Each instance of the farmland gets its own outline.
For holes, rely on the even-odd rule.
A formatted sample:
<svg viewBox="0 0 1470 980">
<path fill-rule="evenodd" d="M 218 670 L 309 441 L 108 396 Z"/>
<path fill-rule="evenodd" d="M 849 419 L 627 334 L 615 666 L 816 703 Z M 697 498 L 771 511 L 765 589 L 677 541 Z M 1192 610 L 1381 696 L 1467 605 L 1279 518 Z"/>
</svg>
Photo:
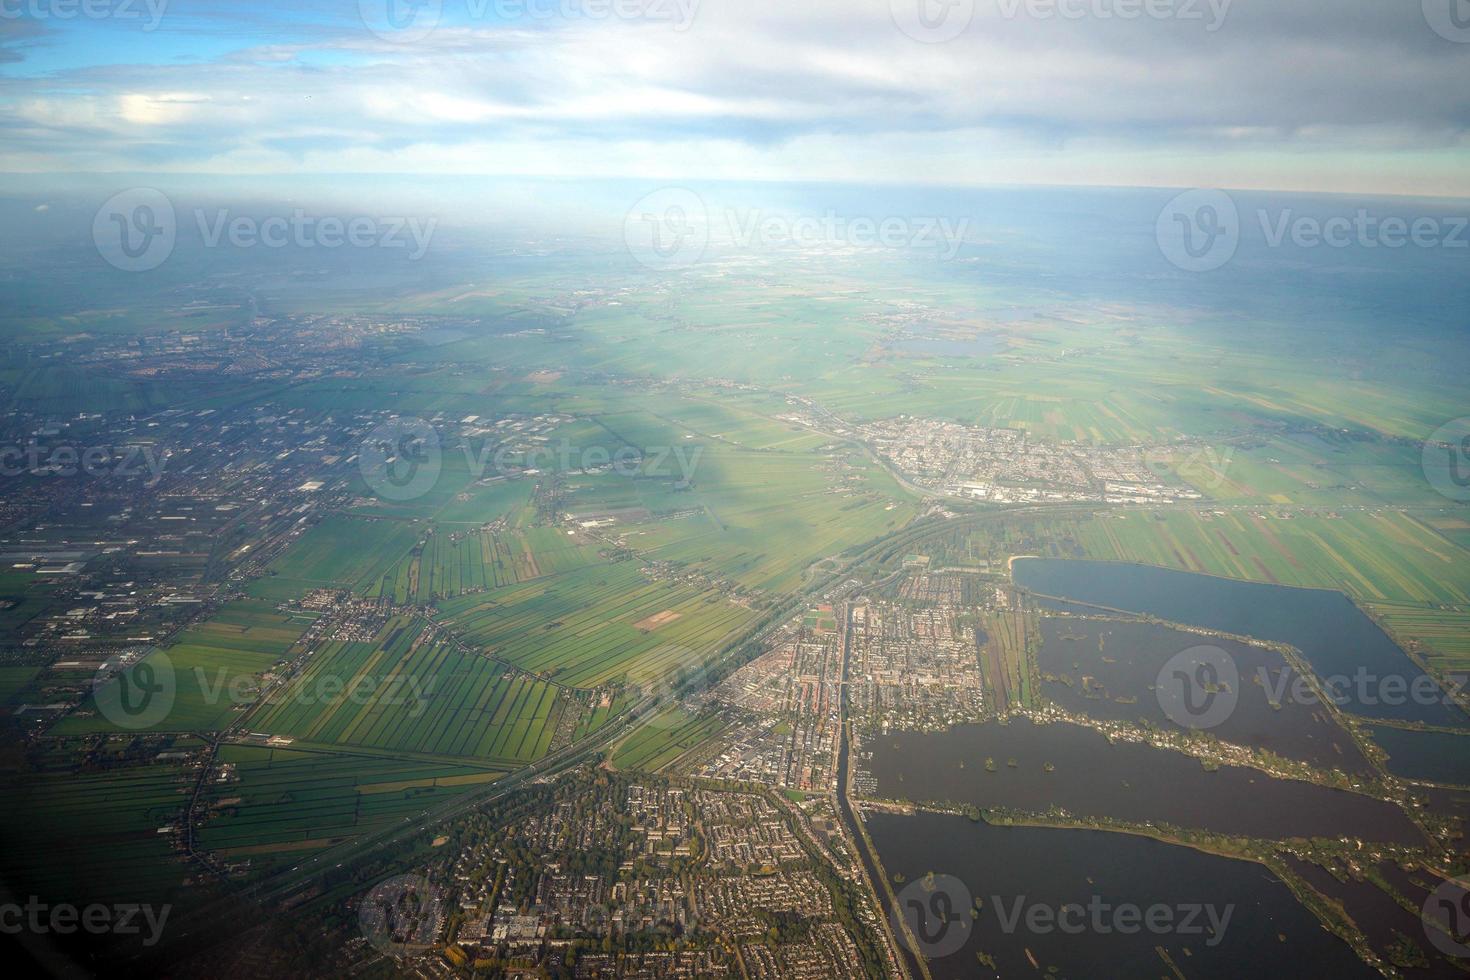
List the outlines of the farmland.
<svg viewBox="0 0 1470 980">
<path fill-rule="evenodd" d="M 440 604 L 446 623 L 472 643 L 526 671 L 570 687 L 592 687 L 621 679 L 644 680 L 712 652 L 722 640 L 755 615 L 749 610 L 689 586 L 651 579 L 637 562 L 627 561 L 594 565 Z M 637 624 L 665 611 L 679 614 L 676 619 L 655 629 L 640 629 Z"/>
<path fill-rule="evenodd" d="M 1410 649 L 1416 649 L 1444 669 L 1457 669 L 1467 664 L 1466 630 L 1470 625 L 1470 552 L 1409 513 L 1393 511 L 1299 512 L 1273 509 L 1205 511 L 1187 510 L 1122 512 L 1085 519 L 1040 520 L 988 527 L 972 536 L 966 551 L 971 559 L 995 559 L 1004 553 L 1130 561 L 1253 581 L 1343 591 L 1376 618 Z"/>
<path fill-rule="evenodd" d="M 561 709 L 557 689 L 425 631 L 424 623 L 398 616 L 388 622 L 375 642 L 333 642 L 313 655 L 310 665 L 298 678 L 272 695 L 251 725 L 254 730 L 315 745 L 372 748 L 423 756 L 472 759 L 481 764 L 512 768 L 539 759 L 548 749 Z"/>
<path fill-rule="evenodd" d="M 575 539 L 559 529 L 544 527 L 502 531 L 447 531 L 442 527 L 431 533 L 410 554 L 388 570 L 368 594 L 384 596 L 399 604 L 424 604 L 512 586 L 544 576 L 583 567 L 599 561 L 596 547 L 578 544 Z"/>
<path fill-rule="evenodd" d="M 257 599 L 242 599 L 227 606 L 206 621 L 181 633 L 170 646 L 149 655 L 157 664 L 156 671 L 172 685 L 172 699 L 166 714 L 156 725 L 164 731 L 195 732 L 216 731 L 228 726 L 258 694 L 263 676 L 283 660 L 314 619 L 310 614 L 286 614 Z M 84 707 L 53 726 L 53 735 L 116 731 L 113 721 L 99 710 L 95 700 L 90 700 Z M 121 695 L 119 684 L 115 681 L 96 690 L 95 698 L 114 703 Z"/>
<path fill-rule="evenodd" d="M 177 824 L 191 789 L 194 773 L 177 764 L 151 763 L 104 772 L 76 773 L 64 769 L 5 775 L 0 784 L 7 801 L 0 823 L 0 854 L 5 862 L 7 887 L 18 893 L 82 897 L 102 901 L 167 901 L 176 897 L 189 868 L 158 829 Z M 58 847 L 76 856 L 76 860 L 57 861 Z"/>
<path fill-rule="evenodd" d="M 729 725 L 728 721 L 717 714 L 711 713 L 700 714 L 692 713 L 679 706 L 673 706 L 650 718 L 646 724 L 619 744 L 613 752 L 610 761 L 614 768 L 632 771 L 657 772 L 691 750 L 707 741 Z"/>
<path fill-rule="evenodd" d="M 501 773 L 470 764 L 407 761 L 371 754 L 298 748 L 286 749 L 252 745 L 227 745 L 219 752 L 225 778 L 212 783 L 206 804 L 208 817 L 200 833 L 200 845 L 225 862 L 249 862 L 256 870 L 278 862 L 295 862 L 305 853 L 395 822 L 446 798 L 494 781 Z"/>
</svg>

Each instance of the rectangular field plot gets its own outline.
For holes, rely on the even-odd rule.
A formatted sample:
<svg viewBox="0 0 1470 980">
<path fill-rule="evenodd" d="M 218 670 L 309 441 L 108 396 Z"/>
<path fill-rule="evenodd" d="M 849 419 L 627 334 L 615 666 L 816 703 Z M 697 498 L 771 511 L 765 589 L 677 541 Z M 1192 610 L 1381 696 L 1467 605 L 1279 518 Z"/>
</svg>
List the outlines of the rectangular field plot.
<svg viewBox="0 0 1470 980">
<path fill-rule="evenodd" d="M 360 590 L 376 585 L 386 571 L 413 548 L 417 541 L 417 531 L 406 522 L 390 519 L 378 519 L 332 514 L 302 535 L 271 567 L 276 576 L 298 583 L 302 592 L 315 588 L 339 587 Z"/>
<path fill-rule="evenodd" d="M 28 773 L 23 780 L 6 779 L 0 786 L 5 795 L 4 815 L 0 817 L 0 857 L 6 869 L 5 884 L 16 895 L 36 894 L 54 902 L 102 901 L 143 902 L 170 901 L 195 869 L 174 848 L 170 833 L 159 833 L 162 827 L 177 827 L 198 772 L 183 766 L 156 763 L 99 773 Z"/>
<path fill-rule="evenodd" d="M 247 599 L 228 604 L 210 619 L 181 633 L 172 646 L 151 652 L 144 662 L 152 673 L 148 682 L 165 686 L 166 709 L 157 717 L 150 715 L 144 727 L 157 731 L 184 732 L 216 732 L 228 726 L 258 695 L 262 676 L 283 660 L 313 621 L 309 615 L 282 613 L 261 600 Z M 133 711 L 119 716 L 114 710 L 123 695 L 119 679 L 101 687 L 76 712 L 58 722 L 50 733 L 60 735 L 119 730 L 114 720 L 136 716 Z"/>
<path fill-rule="evenodd" d="M 441 604 L 450 625 L 470 643 L 486 646 L 495 657 L 568 687 L 591 687 L 626 678 L 641 680 L 705 656 L 756 614 L 714 594 L 683 585 L 650 580 L 635 562 L 598 565 Z M 647 628 L 650 617 L 665 615 L 660 626 Z"/>
<path fill-rule="evenodd" d="M 556 528 L 531 528 L 523 531 L 465 532 L 440 528 L 384 575 L 370 594 L 382 595 L 400 604 L 423 604 L 505 587 L 599 562 L 597 548 L 579 545 L 574 537 Z"/>
<path fill-rule="evenodd" d="M 425 635 L 423 623 L 400 617 L 389 622 L 374 643 L 334 642 L 315 654 L 304 674 L 271 696 L 251 730 L 317 744 L 363 747 L 433 756 L 473 759 L 482 764 L 511 768 L 533 762 L 547 752 L 562 710 L 556 688 L 445 640 Z"/>
<path fill-rule="evenodd" d="M 612 757 L 611 763 L 615 768 L 655 773 L 711 738 L 729 725 L 729 721 L 718 714 L 695 715 L 678 706 L 672 706 L 661 712 L 619 744 Z"/>
<path fill-rule="evenodd" d="M 226 862 L 250 861 L 252 869 L 283 861 L 297 862 L 302 854 L 397 822 L 447 798 L 491 783 L 503 773 L 470 765 L 397 760 L 373 755 L 228 744 L 220 749 L 219 762 L 227 765 L 224 780 L 211 779 L 207 792 L 208 818 L 199 833 L 199 844 Z"/>
</svg>

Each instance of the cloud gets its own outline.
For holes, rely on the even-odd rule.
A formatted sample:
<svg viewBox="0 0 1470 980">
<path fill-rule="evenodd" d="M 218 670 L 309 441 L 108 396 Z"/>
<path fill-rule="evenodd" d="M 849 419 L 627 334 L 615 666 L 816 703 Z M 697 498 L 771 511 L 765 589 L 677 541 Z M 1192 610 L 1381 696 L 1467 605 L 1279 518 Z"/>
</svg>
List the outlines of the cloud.
<svg viewBox="0 0 1470 980">
<path fill-rule="evenodd" d="M 974 22 L 948 44 L 920 44 L 896 28 L 888 0 L 704 0 L 687 32 L 656 20 L 475 19 L 466 0 L 445 0 L 443 22 L 416 43 L 393 44 L 321 5 L 293 15 L 267 5 L 209 7 L 207 21 L 165 19 L 159 31 L 132 37 L 117 63 L 92 63 L 35 76 L 0 74 L 0 168 L 125 169 L 131 165 L 238 167 L 287 172 L 305 167 L 474 168 L 523 174 L 523 160 L 548 161 L 598 176 L 663 171 L 676 160 L 690 175 L 888 180 L 918 177 L 936 180 L 1032 179 L 1039 171 L 1085 183 L 1084 162 L 1104 154 L 1108 179 L 1127 178 L 1130 152 L 1136 181 L 1155 180 L 1175 161 L 1223 155 L 1240 161 L 1239 181 L 1268 180 L 1270 166 L 1298 181 L 1303 160 L 1363 181 L 1363 159 L 1418 166 L 1438 190 L 1470 194 L 1470 176 L 1446 189 L 1440 154 L 1470 164 L 1470 44 L 1450 44 L 1427 27 L 1417 4 L 1361 0 L 1273 0 L 1271 4 L 1200 0 L 1190 8 L 1225 14 L 1216 31 L 1197 21 L 1103 18 L 1118 0 L 1073 0 L 1080 19 L 1028 15 L 1029 0 L 979 0 Z M 180 60 L 178 42 L 203 31 L 217 41 L 233 26 L 241 40 L 203 61 Z"/>
</svg>

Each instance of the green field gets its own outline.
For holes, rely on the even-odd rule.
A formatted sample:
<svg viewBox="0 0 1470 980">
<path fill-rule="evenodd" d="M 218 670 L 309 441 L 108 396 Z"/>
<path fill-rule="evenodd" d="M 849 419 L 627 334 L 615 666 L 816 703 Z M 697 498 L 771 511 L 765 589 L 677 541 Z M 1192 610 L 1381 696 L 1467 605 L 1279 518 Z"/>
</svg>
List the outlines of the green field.
<svg viewBox="0 0 1470 980">
<path fill-rule="evenodd" d="M 590 566 L 441 604 L 445 621 L 471 643 L 524 670 L 571 687 L 591 687 L 622 679 L 643 680 L 709 655 L 734 631 L 754 617 L 754 612 L 687 585 L 651 580 L 635 561 Z"/>
<path fill-rule="evenodd" d="M 159 665 L 155 673 L 172 685 L 171 703 L 164 717 L 147 726 L 150 730 L 184 732 L 218 731 L 231 723 L 258 695 L 263 675 L 287 658 L 288 652 L 307 630 L 314 616 L 283 613 L 261 600 L 245 599 L 230 604 L 206 621 L 181 633 L 170 646 L 150 654 L 148 659 Z M 115 706 L 122 694 L 119 680 L 99 689 L 81 708 L 52 727 L 51 735 L 117 731 L 117 726 L 99 709 L 98 700 L 108 707 Z M 168 669 L 162 668 L 159 653 L 168 660 Z"/>
<path fill-rule="evenodd" d="M 650 719 L 618 745 L 610 760 L 612 767 L 623 770 L 657 772 L 697 746 L 705 742 L 729 725 L 728 721 L 715 714 L 693 714 L 678 706 L 670 706 Z"/>
<path fill-rule="evenodd" d="M 301 854 L 392 824 L 453 796 L 495 780 L 501 773 L 471 765 L 396 760 L 379 756 L 317 750 L 284 749 L 250 745 L 228 745 L 220 748 L 220 761 L 228 765 L 228 779 L 210 784 L 206 803 L 209 815 L 199 834 L 200 845 L 225 862 L 249 862 L 254 869 L 299 861 Z"/>
<path fill-rule="evenodd" d="M 511 768 L 534 761 L 546 753 L 561 711 L 557 689 L 451 643 L 425 636 L 423 622 L 399 616 L 388 623 L 373 643 L 333 642 L 314 654 L 308 668 L 293 682 L 274 693 L 252 722 L 252 730 L 320 745 L 364 747 L 428 756 L 472 759 L 481 764 Z"/>
</svg>

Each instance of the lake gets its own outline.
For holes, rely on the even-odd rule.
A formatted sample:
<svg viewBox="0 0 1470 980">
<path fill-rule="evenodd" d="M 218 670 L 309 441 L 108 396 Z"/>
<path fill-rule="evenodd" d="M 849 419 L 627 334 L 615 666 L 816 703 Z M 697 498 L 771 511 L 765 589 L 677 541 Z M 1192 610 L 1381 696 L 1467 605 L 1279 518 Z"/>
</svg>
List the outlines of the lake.
<svg viewBox="0 0 1470 980">
<path fill-rule="evenodd" d="M 1134 823 L 1156 823 L 1271 839 L 1349 836 L 1384 842 L 1424 844 L 1423 837 L 1398 805 L 1301 781 L 1277 779 L 1249 768 L 1227 767 L 1211 772 L 1190 756 L 1138 742 L 1112 743 L 1091 728 L 1068 724 L 1035 724 L 1022 717 L 1005 724 L 962 725 L 943 733 L 890 733 L 865 739 L 863 749 L 873 755 L 863 763 L 877 781 L 877 797 L 921 802 L 946 802 L 1038 812 L 1057 806 L 1074 815 L 1119 819 Z M 994 760 L 995 771 L 986 771 L 986 758 Z"/>
<path fill-rule="evenodd" d="M 1341 593 L 1248 582 L 1136 564 L 1065 559 L 1019 559 L 1012 564 L 1015 584 L 1037 593 L 1144 614 L 1187 625 L 1289 644 L 1298 650 L 1321 679 L 1342 678 L 1343 709 L 1365 717 L 1415 721 L 1446 727 L 1470 726 L 1468 719 L 1378 625 Z M 1408 694 L 1417 685 L 1429 685 L 1435 696 L 1416 698 Z"/>
<path fill-rule="evenodd" d="M 1138 837 L 1092 831 L 993 826 L 957 816 L 923 813 L 907 816 L 873 812 L 866 825 L 889 875 L 903 877 L 893 888 L 902 899 L 925 898 L 920 882 L 930 873 L 952 876 L 965 886 L 954 905 L 969 897 L 983 903 L 976 919 L 963 912 L 952 921 L 964 946 L 928 963 L 939 980 L 985 976 L 1052 976 L 1058 978 L 1128 978 L 1174 976 L 1227 980 L 1251 976 L 1379 977 L 1339 939 L 1327 932 L 1274 875 L 1261 866 Z M 1125 933 L 1107 912 L 1125 906 L 1171 910 L 1170 928 Z M 1028 910 L 1069 906 L 1101 908 L 1081 932 L 1065 933 Z M 1186 923 L 1188 907 L 1212 906 L 1225 927 L 1214 935 Z M 991 956 L 995 969 L 984 968 L 976 954 Z"/>
<path fill-rule="evenodd" d="M 1205 644 L 1223 649 L 1238 667 L 1237 700 L 1229 717 L 1211 730 L 1223 741 L 1267 750 L 1285 757 L 1351 773 L 1368 773 L 1372 767 L 1349 735 L 1322 706 L 1304 704 L 1288 699 L 1275 708 L 1267 695 L 1288 665 L 1283 656 L 1275 650 L 1222 638 L 1208 637 L 1152 623 L 1054 617 L 1042 619 L 1038 659 L 1046 696 L 1069 711 L 1099 720 L 1151 724 L 1161 727 L 1171 724 L 1155 690 L 1162 670 L 1179 652 Z"/>
<path fill-rule="evenodd" d="M 1410 779 L 1470 787 L 1470 736 L 1441 732 L 1398 729 L 1384 726 L 1372 729 L 1372 739 L 1389 753 L 1387 768 L 1395 774 Z"/>
</svg>

